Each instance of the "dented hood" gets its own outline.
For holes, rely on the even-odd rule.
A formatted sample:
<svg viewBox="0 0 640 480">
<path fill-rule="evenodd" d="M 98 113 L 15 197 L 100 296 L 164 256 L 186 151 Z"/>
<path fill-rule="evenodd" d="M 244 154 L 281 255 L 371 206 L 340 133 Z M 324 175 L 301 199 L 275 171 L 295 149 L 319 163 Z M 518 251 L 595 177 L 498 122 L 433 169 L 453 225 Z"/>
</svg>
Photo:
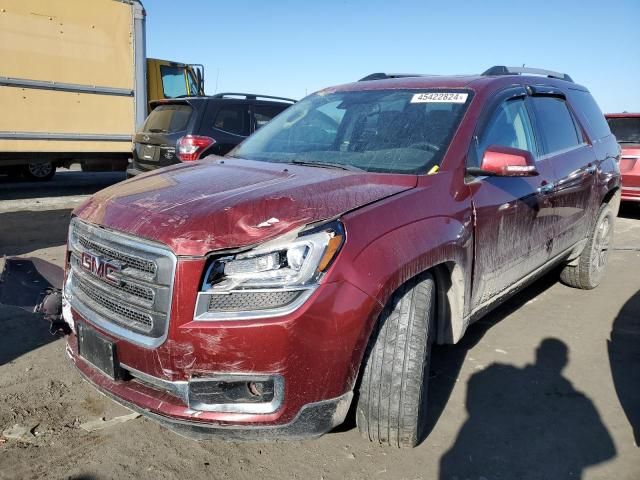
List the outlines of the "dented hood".
<svg viewBox="0 0 640 480">
<path fill-rule="evenodd" d="M 247 246 L 267 240 L 306 224 L 331 218 L 353 209 L 414 187 L 417 180 L 417 176 L 344 171 L 344 170 L 252 161 L 226 158 L 182 164 L 129 180 L 100 191 L 76 209 L 75 213 L 82 219 L 92 223 L 168 245 L 178 255 L 202 256 L 213 250 Z"/>
</svg>

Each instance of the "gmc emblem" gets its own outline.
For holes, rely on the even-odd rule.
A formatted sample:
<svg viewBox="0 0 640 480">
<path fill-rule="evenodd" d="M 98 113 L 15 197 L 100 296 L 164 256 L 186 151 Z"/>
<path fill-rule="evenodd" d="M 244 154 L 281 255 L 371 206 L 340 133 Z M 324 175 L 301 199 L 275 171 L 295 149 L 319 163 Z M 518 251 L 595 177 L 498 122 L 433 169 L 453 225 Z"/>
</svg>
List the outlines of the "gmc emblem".
<svg viewBox="0 0 640 480">
<path fill-rule="evenodd" d="M 106 259 L 102 257 L 83 252 L 81 259 L 81 265 L 84 270 L 103 280 L 108 283 L 119 286 L 120 282 L 117 278 L 116 273 L 122 270 L 122 264 L 116 261 Z"/>
</svg>

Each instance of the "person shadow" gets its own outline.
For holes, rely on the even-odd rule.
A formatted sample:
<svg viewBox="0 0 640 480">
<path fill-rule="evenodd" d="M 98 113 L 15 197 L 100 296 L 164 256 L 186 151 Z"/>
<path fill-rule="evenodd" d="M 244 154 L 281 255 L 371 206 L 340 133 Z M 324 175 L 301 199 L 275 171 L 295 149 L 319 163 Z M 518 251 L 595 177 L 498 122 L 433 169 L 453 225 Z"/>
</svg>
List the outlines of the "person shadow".
<svg viewBox="0 0 640 480">
<path fill-rule="evenodd" d="M 614 321 L 610 337 L 607 342 L 610 365 L 616 393 L 631 426 L 636 447 L 640 447 L 640 290 L 638 290 L 625 304 Z"/>
<path fill-rule="evenodd" d="M 548 479 L 581 479 L 584 469 L 612 458 L 616 455 L 614 443 L 591 400 L 577 389 L 561 374 L 569 359 L 567 346 L 559 339 L 547 338 L 537 347 L 535 363 L 521 368 L 496 362 L 472 376 L 468 382 L 466 404 L 469 417 L 461 429 L 453 445 L 440 459 L 439 480 Z"/>
</svg>

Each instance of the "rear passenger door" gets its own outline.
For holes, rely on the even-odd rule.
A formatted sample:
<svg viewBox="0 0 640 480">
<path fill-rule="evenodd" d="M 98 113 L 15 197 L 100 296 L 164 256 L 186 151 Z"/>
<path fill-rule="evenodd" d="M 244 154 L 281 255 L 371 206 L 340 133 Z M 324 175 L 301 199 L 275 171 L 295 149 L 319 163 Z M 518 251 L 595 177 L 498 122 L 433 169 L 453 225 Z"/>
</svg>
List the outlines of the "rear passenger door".
<svg viewBox="0 0 640 480">
<path fill-rule="evenodd" d="M 545 264 L 550 256 L 550 249 L 554 228 L 549 186 L 553 180 L 553 172 L 547 159 L 539 158 L 536 137 L 528 107 L 526 90 L 522 87 L 515 87 L 499 94 L 487 108 L 487 120 L 480 119 L 479 128 L 468 156 L 468 166 L 478 166 L 486 149 L 493 145 L 505 146 L 530 151 L 535 159 L 538 175 L 529 177 L 479 176 L 469 182 L 475 213 L 475 262 L 472 299 L 472 308 L 476 310 L 490 302 L 495 296 L 506 291 L 525 276 Z"/>
<path fill-rule="evenodd" d="M 542 158 L 549 162 L 554 173 L 552 198 L 555 229 L 551 255 L 555 256 L 569 249 L 585 238 L 591 225 L 592 193 L 595 183 L 596 157 L 562 92 L 550 87 L 531 87 L 533 94 L 530 99 L 542 151 Z"/>
<path fill-rule="evenodd" d="M 201 127 L 201 135 L 211 136 L 216 142 L 209 153 L 213 153 L 217 155 L 225 155 L 246 138 L 249 134 L 251 129 L 249 111 L 249 103 L 223 100 L 218 102 L 210 102 L 208 110 Z"/>
</svg>

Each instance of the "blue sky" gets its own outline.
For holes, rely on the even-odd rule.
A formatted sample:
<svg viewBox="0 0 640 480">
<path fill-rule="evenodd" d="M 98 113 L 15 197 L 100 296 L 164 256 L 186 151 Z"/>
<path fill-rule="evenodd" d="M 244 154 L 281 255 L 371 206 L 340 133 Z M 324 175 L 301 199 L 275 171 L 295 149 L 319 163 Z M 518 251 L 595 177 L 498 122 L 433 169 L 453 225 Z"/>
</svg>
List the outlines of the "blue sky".
<svg viewBox="0 0 640 480">
<path fill-rule="evenodd" d="M 568 73 L 578 82 L 588 87 L 604 111 L 640 111 L 640 0 L 559 0 L 552 2 L 510 0 L 459 1 L 375 0 L 329 0 L 315 1 L 273 0 L 197 1 L 143 0 L 147 14 L 147 52 L 148 56 L 205 65 L 206 91 L 212 93 L 221 91 L 251 92 L 299 98 L 327 86 L 349 82 L 376 71 L 445 74 L 480 72 L 492 65 L 523 65 L 552 69 Z"/>
</svg>

